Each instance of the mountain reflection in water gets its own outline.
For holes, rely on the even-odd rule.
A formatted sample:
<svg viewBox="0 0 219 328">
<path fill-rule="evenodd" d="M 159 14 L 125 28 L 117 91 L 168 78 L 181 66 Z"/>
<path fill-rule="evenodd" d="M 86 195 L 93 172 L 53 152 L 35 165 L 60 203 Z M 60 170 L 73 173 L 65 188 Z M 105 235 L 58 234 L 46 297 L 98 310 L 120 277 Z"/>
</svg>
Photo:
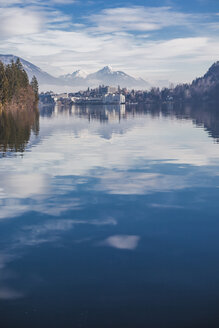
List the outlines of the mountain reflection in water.
<svg viewBox="0 0 219 328">
<path fill-rule="evenodd" d="M 203 127 L 217 143 L 219 140 L 219 106 L 216 104 L 198 104 L 198 105 L 169 103 L 160 105 L 156 104 L 152 105 L 141 104 L 137 105 L 119 105 L 91 106 L 93 105 L 80 106 L 74 105 L 70 106 L 59 103 L 56 106 L 48 105 L 41 108 L 41 117 L 51 117 L 60 113 L 69 113 L 67 114 L 85 118 L 89 120 L 98 120 L 101 122 L 106 122 L 110 120 L 120 120 L 125 119 L 129 116 L 149 114 L 153 117 L 159 117 L 161 114 L 165 117 L 175 117 L 180 120 L 192 120 L 197 127 Z"/>
<path fill-rule="evenodd" d="M 210 106 L 187 106 L 181 107 L 171 104 L 160 106 L 75 106 L 69 107 L 59 104 L 55 107 L 45 106 L 40 108 L 40 118 L 30 113 L 5 114 L 0 116 L 0 241 L 0 327 L 45 328 L 51 327 L 128 328 L 191 328 L 219 327 L 218 305 L 219 299 L 219 240 L 218 236 L 219 190 L 219 118 L 217 109 Z"/>
</svg>

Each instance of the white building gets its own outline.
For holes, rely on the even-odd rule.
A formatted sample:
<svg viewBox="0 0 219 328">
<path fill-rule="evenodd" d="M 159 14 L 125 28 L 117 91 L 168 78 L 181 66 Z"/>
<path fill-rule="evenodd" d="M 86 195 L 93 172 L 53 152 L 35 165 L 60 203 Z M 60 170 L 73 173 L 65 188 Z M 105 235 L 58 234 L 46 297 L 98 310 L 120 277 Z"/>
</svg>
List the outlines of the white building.
<svg viewBox="0 0 219 328">
<path fill-rule="evenodd" d="M 102 99 L 104 104 L 125 104 L 125 96 L 121 94 L 113 94 L 109 93 L 109 94 L 104 95 Z"/>
</svg>

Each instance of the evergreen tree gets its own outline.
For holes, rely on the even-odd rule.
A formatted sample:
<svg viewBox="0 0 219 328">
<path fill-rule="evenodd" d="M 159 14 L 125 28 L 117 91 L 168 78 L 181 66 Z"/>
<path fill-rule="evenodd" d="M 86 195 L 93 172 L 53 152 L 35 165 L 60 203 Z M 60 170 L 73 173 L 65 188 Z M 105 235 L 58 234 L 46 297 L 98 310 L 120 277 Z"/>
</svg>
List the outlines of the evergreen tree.
<svg viewBox="0 0 219 328">
<path fill-rule="evenodd" d="M 22 71 L 23 69 L 22 62 L 21 64 L 20 58 L 17 58 L 15 64 L 15 65 L 17 69 Z"/>
<path fill-rule="evenodd" d="M 26 72 L 23 68 L 22 64 L 19 58 L 15 61 L 17 62 L 11 61 L 11 63 L 6 66 L 1 62 L 0 63 L 0 104 L 3 105 L 7 103 L 10 103 L 13 99 L 17 99 L 19 95 L 22 90 L 27 90 L 30 86 L 27 73 Z M 35 94 L 35 99 L 38 100 L 38 83 L 36 77 L 33 77 L 31 84 L 33 90 Z"/>
<path fill-rule="evenodd" d="M 39 92 L 38 82 L 35 76 L 33 76 L 33 77 L 30 84 L 31 84 L 32 87 L 35 94 L 36 100 L 38 100 L 38 90 Z"/>
<path fill-rule="evenodd" d="M 4 104 L 5 103 L 7 102 L 8 98 L 8 86 L 9 88 L 8 80 L 6 75 L 5 68 L 2 62 L 0 62 L 0 103 Z"/>
<path fill-rule="evenodd" d="M 29 82 L 28 77 L 26 72 L 23 68 L 23 67 L 19 58 L 18 57 L 15 63 L 16 74 L 17 80 L 17 89 L 22 88 L 26 88 L 28 86 Z"/>
</svg>

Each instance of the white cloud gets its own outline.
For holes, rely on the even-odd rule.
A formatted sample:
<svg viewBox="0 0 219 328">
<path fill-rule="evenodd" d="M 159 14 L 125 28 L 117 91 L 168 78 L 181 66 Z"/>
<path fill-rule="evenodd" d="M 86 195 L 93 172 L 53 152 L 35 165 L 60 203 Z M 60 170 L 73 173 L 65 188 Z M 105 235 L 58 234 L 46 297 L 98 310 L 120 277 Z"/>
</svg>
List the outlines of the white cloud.
<svg viewBox="0 0 219 328">
<path fill-rule="evenodd" d="M 29 34 L 30 35 L 40 32 L 43 24 L 43 17 L 36 12 L 23 8 L 4 8 L 6 9 L 1 9 L 0 14 L 0 32 L 1 38 L 4 37 L 4 38 L 14 36 L 25 35 Z"/>
<path fill-rule="evenodd" d="M 27 6 L 34 5 L 47 6 L 53 4 L 71 4 L 75 2 L 77 0 L 49 0 L 46 2 L 43 0 L 0 0 L 0 6 L 7 7 L 9 7 L 13 5 L 20 5 Z"/>
<path fill-rule="evenodd" d="M 43 35 L 43 33 L 55 29 L 53 28 L 61 30 L 68 27 L 72 24 L 71 20 L 71 16 L 65 14 L 55 9 L 39 6 L 29 6 L 21 7 L 17 6 L 7 7 L 0 7 L 0 39 L 5 39 L 9 41 L 11 38 L 15 37 L 15 41 L 11 40 L 11 42 L 15 44 L 20 40 L 21 43 L 22 37 L 28 36 L 32 36 L 32 39 L 37 38 L 38 35 Z M 18 39 L 21 35 L 21 40 Z"/>
<path fill-rule="evenodd" d="M 66 4 L 71 4 L 77 1 L 75 0 L 52 0 L 49 2 L 53 3 Z"/>
<path fill-rule="evenodd" d="M 100 13 L 87 18 L 95 25 L 92 30 L 100 33 L 120 31 L 149 31 L 158 30 L 165 27 L 174 26 L 189 26 L 197 19 L 197 15 L 187 14 L 181 13 L 173 10 L 169 7 L 143 7 L 136 6 L 132 7 L 126 7 L 107 9 L 104 10 Z"/>
<path fill-rule="evenodd" d="M 219 47 L 219 39 L 216 33 L 212 34 L 213 29 L 217 26 L 217 21 L 208 22 L 208 14 L 194 15 L 175 11 L 169 7 L 131 7 L 107 9 L 80 20 L 81 24 L 73 20 L 71 16 L 58 11 L 50 2 L 48 6 L 39 1 L 32 2 L 28 5 L 22 1 L 24 8 L 15 5 L 12 0 L 11 7 L 2 7 L 0 15 L 1 46 L 0 52 L 7 53 L 12 53 L 31 61 L 45 70 L 54 75 L 69 73 L 79 68 L 91 72 L 105 65 L 111 64 L 116 69 L 124 70 L 133 75 L 140 76 L 150 81 L 160 79 L 170 80 L 174 82 L 190 81 L 197 76 L 202 75 L 211 64 L 218 59 Z M 177 37 L 162 38 L 162 30 L 169 26 L 172 30 L 178 26 L 188 35 L 183 37 L 183 32 Z M 153 39 L 152 31 L 159 31 L 160 35 Z"/>
<path fill-rule="evenodd" d="M 197 70 L 199 70 L 198 76 L 203 74 L 213 61 L 217 61 L 219 50 L 219 42 L 215 39 L 204 37 L 183 38 L 173 39 L 168 41 L 164 40 L 156 41 L 147 40 L 140 44 L 135 39 L 128 37 L 115 36 L 111 37 L 103 36 L 94 36 L 84 32 L 50 31 L 43 34 L 30 35 L 26 35 L 8 39 L 7 52 L 13 53 L 30 60 L 52 74 L 72 72 L 78 68 L 82 68 L 90 72 L 100 68 L 104 65 L 109 63 L 113 65 L 115 69 L 122 69 L 132 74 L 144 77 L 145 79 L 164 78 L 179 81 L 191 80 L 197 76 Z M 190 65 L 189 69 L 185 70 L 185 65 Z"/>
</svg>

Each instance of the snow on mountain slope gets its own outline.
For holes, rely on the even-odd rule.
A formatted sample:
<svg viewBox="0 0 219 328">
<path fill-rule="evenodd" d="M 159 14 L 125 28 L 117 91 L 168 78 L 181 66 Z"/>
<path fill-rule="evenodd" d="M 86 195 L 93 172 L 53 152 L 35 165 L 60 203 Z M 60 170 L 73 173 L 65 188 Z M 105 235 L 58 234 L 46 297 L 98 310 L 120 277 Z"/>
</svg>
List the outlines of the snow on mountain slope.
<svg viewBox="0 0 219 328">
<path fill-rule="evenodd" d="M 46 91 L 51 90 L 63 92 L 65 90 L 69 92 L 71 88 L 77 90 L 84 88 L 91 87 L 96 87 L 99 85 L 105 85 L 125 87 L 130 88 L 140 88 L 145 89 L 149 87 L 149 84 L 144 80 L 135 78 L 121 71 L 114 71 L 111 66 L 106 66 L 102 69 L 89 75 L 85 70 L 78 70 L 72 73 L 61 76 L 57 78 L 49 74 L 30 62 L 20 58 L 22 64 L 24 68 L 27 73 L 30 80 L 32 79 L 33 75 L 35 75 L 39 83 L 40 91 Z M 5 65 L 9 64 L 12 60 L 15 61 L 19 57 L 12 55 L 0 55 L 0 59 Z"/>
<path fill-rule="evenodd" d="M 88 74 L 86 71 L 82 70 L 78 70 L 72 73 L 73 74 L 68 74 L 60 76 L 60 78 L 67 81 L 67 80 L 70 81 L 76 79 L 87 79 L 85 78 L 89 75 Z"/>
<path fill-rule="evenodd" d="M 59 80 L 56 78 L 45 72 L 38 67 L 31 63 L 21 58 L 20 59 L 20 60 L 24 68 L 28 75 L 30 81 L 32 79 L 33 75 L 35 75 L 40 85 L 41 84 L 55 84 L 55 85 L 59 84 Z M 10 63 L 11 63 L 12 59 L 14 62 L 19 57 L 12 55 L 0 55 L 0 61 L 1 61 L 6 65 Z"/>
<path fill-rule="evenodd" d="M 90 74 L 87 76 L 87 80 L 91 83 L 92 81 L 101 84 L 116 86 L 119 85 L 122 87 L 132 87 L 130 88 L 138 87 L 142 87 L 146 88 L 150 85 L 147 82 L 142 79 L 137 79 L 121 71 L 114 71 L 111 66 L 105 66 L 104 68 L 94 73 Z"/>
</svg>

